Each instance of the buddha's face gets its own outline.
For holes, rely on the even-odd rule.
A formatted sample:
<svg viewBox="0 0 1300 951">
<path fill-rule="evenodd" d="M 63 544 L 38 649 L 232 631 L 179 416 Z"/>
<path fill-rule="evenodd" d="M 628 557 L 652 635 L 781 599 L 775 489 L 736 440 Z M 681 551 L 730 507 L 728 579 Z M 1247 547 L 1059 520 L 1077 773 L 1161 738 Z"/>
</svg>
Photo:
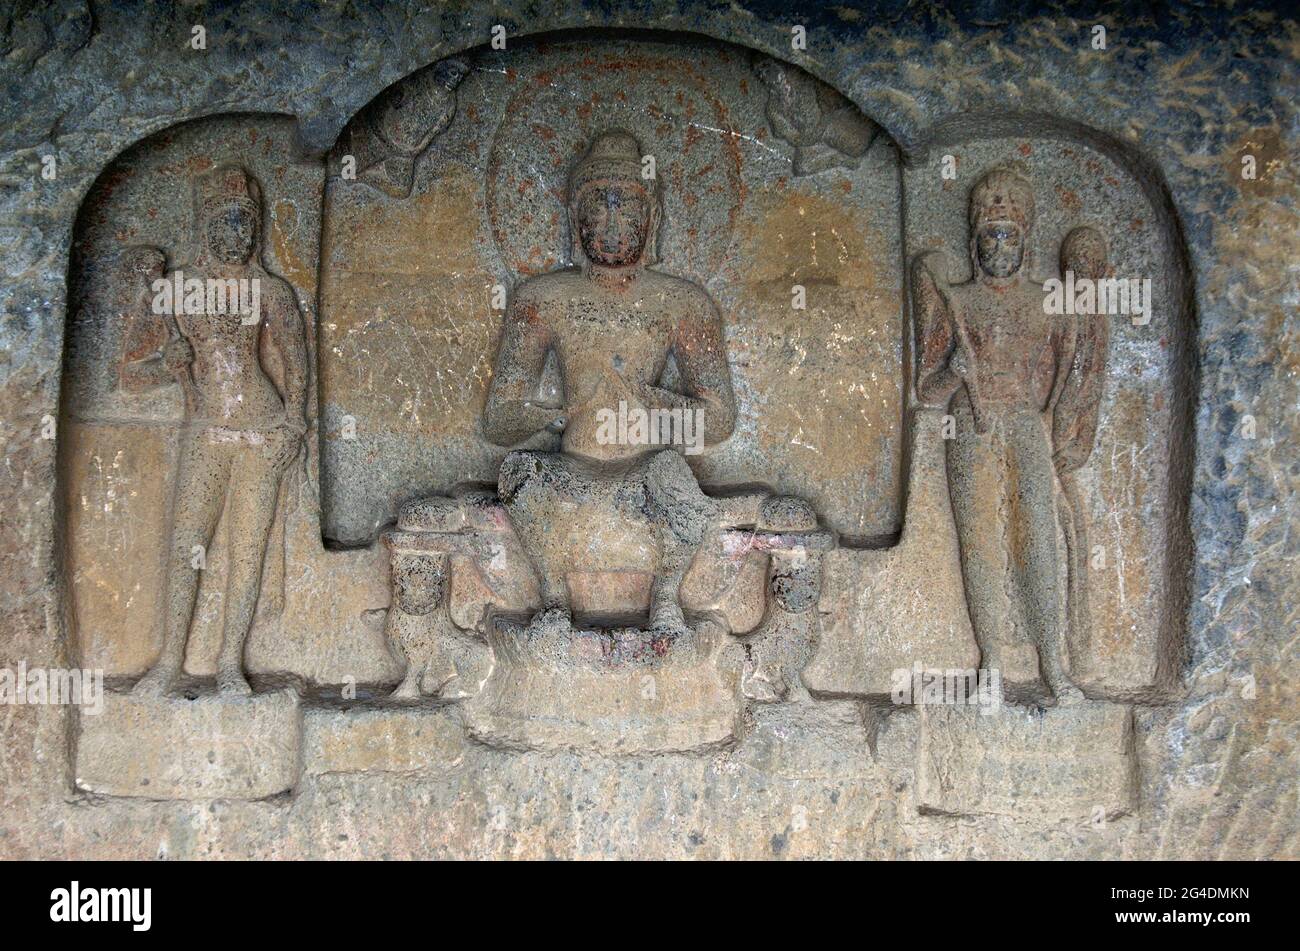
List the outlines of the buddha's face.
<svg viewBox="0 0 1300 951">
<path fill-rule="evenodd" d="M 1007 278 L 1016 273 L 1022 264 L 1024 253 L 1023 232 L 1017 224 L 1006 220 L 981 224 L 976 233 L 976 253 L 979 264 L 984 273 L 994 278 Z"/>
<path fill-rule="evenodd" d="M 209 213 L 205 223 L 205 239 L 209 251 L 219 262 L 235 264 L 245 262 L 252 256 L 257 228 L 256 212 L 250 202 L 233 202 Z"/>
<path fill-rule="evenodd" d="M 585 188 L 572 211 L 583 251 L 590 261 L 608 267 L 628 266 L 641 260 L 648 242 L 654 209 L 651 197 L 640 186 L 633 183 L 612 182 Z"/>
</svg>

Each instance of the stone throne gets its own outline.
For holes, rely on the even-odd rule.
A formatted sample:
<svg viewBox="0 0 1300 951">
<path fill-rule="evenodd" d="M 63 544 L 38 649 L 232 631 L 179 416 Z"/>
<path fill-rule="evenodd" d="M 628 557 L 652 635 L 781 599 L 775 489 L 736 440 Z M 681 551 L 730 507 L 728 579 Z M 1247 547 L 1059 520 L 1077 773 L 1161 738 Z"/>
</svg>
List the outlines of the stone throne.
<svg viewBox="0 0 1300 951">
<path fill-rule="evenodd" d="M 731 739 L 740 703 L 739 667 L 718 663 L 729 636 L 753 631 L 768 613 L 767 588 L 783 589 L 776 610 L 802 614 L 816 605 L 817 554 L 834 544 L 806 501 L 756 490 L 714 498 L 703 491 L 683 457 L 727 438 L 735 421 L 735 405 L 719 314 L 702 287 L 652 268 L 660 211 L 657 183 L 642 176 L 641 145 L 625 131 L 598 134 L 570 177 L 567 203 L 579 266 L 539 275 L 515 289 L 482 422 L 489 440 L 514 449 L 503 461 L 496 494 L 475 490 L 408 503 L 385 539 L 393 557 L 394 604 L 387 622 L 391 640 L 408 665 L 398 698 L 430 693 L 449 699 L 468 698 L 470 729 L 497 742 L 529 746 L 592 746 L 618 751 L 693 748 Z M 676 363 L 677 387 L 668 390 L 662 378 L 670 356 Z M 562 377 L 557 388 L 544 382 L 551 359 Z"/>
<path fill-rule="evenodd" d="M 744 664 L 732 647 L 783 615 L 809 615 L 818 601 L 821 554 L 834 546 L 834 534 L 820 527 L 810 507 L 799 500 L 755 491 L 718 498 L 720 516 L 708 529 L 681 587 L 681 604 L 691 623 L 685 636 L 671 637 L 635 622 L 648 616 L 651 579 L 647 572 L 611 566 L 596 553 L 576 562 L 569 576 L 577 622 L 571 627 L 526 624 L 541 605 L 536 571 L 498 496 L 492 492 L 472 488 L 456 495 L 424 498 L 408 504 L 383 539 L 391 556 L 394 594 L 386 625 L 396 653 L 407 661 L 406 675 L 393 697 L 464 701 L 469 730 L 498 744 L 526 747 L 581 747 L 613 752 L 690 749 L 726 742 L 733 736 L 742 699 L 779 700 L 786 688 L 777 670 Z M 590 623 L 598 619 L 623 621 L 613 627 Z"/>
</svg>

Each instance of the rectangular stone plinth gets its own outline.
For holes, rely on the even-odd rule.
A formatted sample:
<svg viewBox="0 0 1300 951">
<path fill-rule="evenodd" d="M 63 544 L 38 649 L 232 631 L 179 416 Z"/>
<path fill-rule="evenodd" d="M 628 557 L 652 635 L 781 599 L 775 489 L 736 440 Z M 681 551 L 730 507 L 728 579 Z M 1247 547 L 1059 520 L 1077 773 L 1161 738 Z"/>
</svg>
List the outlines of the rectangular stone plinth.
<svg viewBox="0 0 1300 951">
<path fill-rule="evenodd" d="M 304 717 L 304 771 L 306 775 L 382 772 L 406 774 L 441 772 L 454 768 L 463 761 L 467 741 L 460 721 L 445 709 L 415 706 L 369 709 L 323 709 L 307 711 Z"/>
<path fill-rule="evenodd" d="M 989 714 L 974 706 L 920 705 L 921 729 L 917 767 L 918 801 L 921 810 L 949 814 L 988 814 L 1046 819 L 1097 820 L 1127 813 L 1136 808 L 1137 780 L 1131 708 L 1114 704 L 1087 702 L 1040 711 L 1007 704 Z"/>
<path fill-rule="evenodd" d="M 289 690 L 247 697 L 203 696 L 193 700 L 182 697 L 156 698 L 106 692 L 101 714 L 80 716 L 75 756 L 75 783 L 80 790 L 104 795 L 158 799 L 261 799 L 291 790 L 298 780 L 301 739 L 301 720 L 297 695 Z"/>
<path fill-rule="evenodd" d="M 574 629 L 564 625 L 536 630 L 502 619 L 494 626 L 490 642 L 495 662 L 480 691 L 462 706 L 469 735 L 490 745 L 522 750 L 575 750 L 610 755 L 683 752 L 719 747 L 734 739 L 741 710 L 737 684 L 718 668 L 719 627 L 705 622 L 688 637 L 665 642 L 640 629 Z"/>
</svg>

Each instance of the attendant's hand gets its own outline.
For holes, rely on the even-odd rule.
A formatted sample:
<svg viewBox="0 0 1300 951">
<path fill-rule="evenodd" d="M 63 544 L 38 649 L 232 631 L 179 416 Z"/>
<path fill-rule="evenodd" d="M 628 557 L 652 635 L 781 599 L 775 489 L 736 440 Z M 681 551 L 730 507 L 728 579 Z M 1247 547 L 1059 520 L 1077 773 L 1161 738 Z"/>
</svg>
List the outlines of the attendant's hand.
<svg viewBox="0 0 1300 951">
<path fill-rule="evenodd" d="M 282 471 L 289 466 L 298 455 L 302 444 L 305 431 L 305 421 L 300 417 L 287 415 L 275 431 L 274 436 L 278 443 L 275 449 L 272 465 L 278 471 Z"/>
<path fill-rule="evenodd" d="M 939 288 L 945 289 L 951 286 L 950 275 L 950 260 L 948 254 L 941 249 L 934 249 L 920 254 L 914 261 L 914 276 L 919 273 L 929 276 Z"/>
<path fill-rule="evenodd" d="M 959 377 L 964 380 L 968 378 L 971 374 L 971 369 L 968 354 L 964 346 L 959 345 L 955 349 L 949 361 L 949 368 Z"/>
<path fill-rule="evenodd" d="M 194 360 L 194 352 L 189 342 L 182 337 L 174 337 L 165 346 L 162 354 L 164 366 L 175 376 L 179 376 L 187 370 Z"/>
<path fill-rule="evenodd" d="M 123 272 L 129 279 L 141 281 L 152 290 L 152 282 L 165 276 L 165 257 L 159 249 L 145 246 L 131 249 L 123 255 L 120 263 Z"/>
<path fill-rule="evenodd" d="M 302 415 L 290 412 L 286 412 L 283 420 L 280 424 L 281 427 L 298 437 L 304 436 L 308 428 L 306 420 Z"/>
</svg>

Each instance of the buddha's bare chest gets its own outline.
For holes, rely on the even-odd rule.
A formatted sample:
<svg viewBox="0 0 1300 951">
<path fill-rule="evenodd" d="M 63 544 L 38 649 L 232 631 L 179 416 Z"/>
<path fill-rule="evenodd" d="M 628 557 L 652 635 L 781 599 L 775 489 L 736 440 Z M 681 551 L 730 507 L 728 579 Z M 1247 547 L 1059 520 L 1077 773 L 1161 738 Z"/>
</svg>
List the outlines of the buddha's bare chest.
<svg viewBox="0 0 1300 951">
<path fill-rule="evenodd" d="M 643 368 L 648 372 L 663 362 L 671 346 L 673 321 L 661 307 L 633 301 L 619 303 L 572 301 L 565 306 L 553 325 L 553 346 L 566 365 L 572 368 L 586 364 L 608 364 L 618 372 Z"/>
</svg>

